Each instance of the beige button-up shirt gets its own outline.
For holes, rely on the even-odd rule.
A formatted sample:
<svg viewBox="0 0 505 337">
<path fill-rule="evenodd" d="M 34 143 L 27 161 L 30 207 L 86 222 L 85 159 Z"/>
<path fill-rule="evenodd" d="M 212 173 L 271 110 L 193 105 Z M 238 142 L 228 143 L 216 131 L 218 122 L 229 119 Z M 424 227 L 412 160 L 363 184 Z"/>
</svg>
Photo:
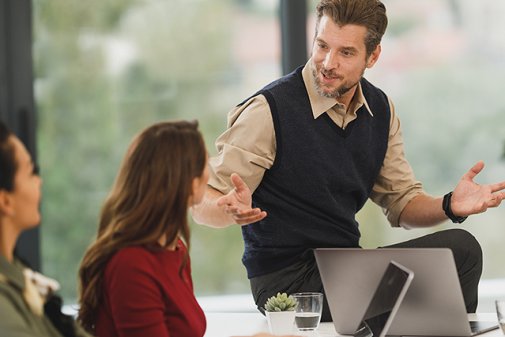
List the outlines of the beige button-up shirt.
<svg viewBox="0 0 505 337">
<path fill-rule="evenodd" d="M 229 176 L 234 172 L 240 175 L 252 192 L 258 187 L 266 170 L 272 167 L 276 153 L 275 131 L 269 106 L 263 94 L 250 99 L 244 104 L 233 109 L 228 115 L 227 130 L 217 138 L 216 143 L 218 154 L 210 159 L 210 175 L 209 186 L 226 194 L 233 188 Z M 399 226 L 400 214 L 408 202 L 414 197 L 424 192 L 421 183 L 416 180 L 412 169 L 405 157 L 400 122 L 390 99 L 391 119 L 387 150 L 382 168 L 373 187 L 370 198 L 382 208 L 392 226 Z M 357 112 L 363 105 L 367 108 L 360 113 L 368 113 L 373 117 L 373 112 L 368 105 L 359 84 L 353 99 L 348 108 L 334 99 L 321 96 L 317 92 L 309 61 L 302 70 L 302 75 L 309 97 L 313 113 L 315 119 L 325 113 L 340 127 L 344 130 L 357 116 Z"/>
</svg>

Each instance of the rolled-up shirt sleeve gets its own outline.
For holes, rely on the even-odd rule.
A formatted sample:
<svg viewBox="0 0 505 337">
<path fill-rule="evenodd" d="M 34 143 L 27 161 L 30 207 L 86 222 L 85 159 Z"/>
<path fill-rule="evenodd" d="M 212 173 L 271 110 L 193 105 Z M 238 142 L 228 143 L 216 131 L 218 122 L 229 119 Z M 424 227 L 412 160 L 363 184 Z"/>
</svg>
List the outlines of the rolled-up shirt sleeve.
<svg viewBox="0 0 505 337">
<path fill-rule="evenodd" d="M 264 96 L 259 95 L 250 99 L 242 105 L 232 110 L 228 115 L 227 130 L 218 137 L 215 143 L 217 154 L 209 159 L 210 171 L 209 186 L 225 194 L 233 188 L 230 179 L 230 175 L 235 172 L 241 176 L 252 192 L 258 187 L 266 170 L 271 167 L 275 158 L 276 147 L 274 126 L 269 106 Z"/>
<path fill-rule="evenodd" d="M 400 216 L 405 206 L 415 197 L 421 194 L 425 194 L 422 184 L 417 180 L 411 167 L 405 156 L 403 139 L 401 129 L 400 121 L 395 112 L 394 105 L 389 101 L 391 109 L 391 120 L 387 151 L 382 168 L 374 185 L 370 196 L 371 200 L 381 207 L 388 220 L 393 227 L 400 227 Z"/>
</svg>

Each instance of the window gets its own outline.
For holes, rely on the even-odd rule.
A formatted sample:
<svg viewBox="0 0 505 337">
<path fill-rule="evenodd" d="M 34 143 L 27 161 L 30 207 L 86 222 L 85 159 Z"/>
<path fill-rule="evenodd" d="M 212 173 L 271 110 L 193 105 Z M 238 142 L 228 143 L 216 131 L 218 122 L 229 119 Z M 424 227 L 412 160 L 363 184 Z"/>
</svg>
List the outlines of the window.
<svg viewBox="0 0 505 337">
<path fill-rule="evenodd" d="M 210 152 L 214 152 L 213 141 L 226 127 L 226 113 L 261 86 L 280 75 L 280 34 L 276 1 L 192 1 L 174 0 L 70 2 L 69 1 L 34 1 L 34 55 L 36 70 L 35 88 L 39 122 L 38 137 L 39 158 L 44 180 L 42 251 L 44 272 L 58 279 L 63 286 L 63 295 L 72 302 L 76 296 L 76 274 L 81 257 L 95 234 L 100 207 L 110 188 L 127 146 L 135 134 L 152 123 L 166 119 L 198 119 Z M 239 227 L 219 231 L 201 226 L 192 225 L 192 262 L 197 295 L 248 292 L 249 285 L 240 261 L 243 245 Z"/>
<path fill-rule="evenodd" d="M 505 74 L 505 41 L 500 34 L 505 28 L 505 22 L 502 18 L 505 11 L 505 2 L 491 0 L 476 2 L 468 0 L 437 0 L 421 1 L 387 0 L 386 4 L 389 20 L 389 25 L 382 43 L 382 51 L 378 64 L 364 74 L 370 81 L 385 91 L 393 101 L 402 123 L 406 155 L 416 174 L 429 194 L 442 195 L 452 190 L 462 176 L 479 160 L 483 160 L 487 165 L 475 180 L 482 184 L 503 181 L 505 177 L 505 154 L 504 150 L 505 134 L 505 103 L 502 98 L 501 80 Z M 368 205 L 360 215 L 363 247 L 374 247 L 402 241 L 430 232 L 446 228 L 462 227 L 472 233 L 483 246 L 484 266 L 481 285 L 485 287 L 480 294 L 479 311 L 490 312 L 495 310 L 493 301 L 498 295 L 491 279 L 505 278 L 502 264 L 505 208 L 492 209 L 484 214 L 469 217 L 463 225 L 446 224 L 424 231 L 417 230 L 387 229 L 388 225 L 377 206 Z"/>
<path fill-rule="evenodd" d="M 34 0 L 34 30 L 35 90 L 38 115 L 38 152 L 44 179 L 42 250 L 44 272 L 60 280 L 66 299 L 75 299 L 76 272 L 82 254 L 94 235 L 100 207 L 111 185 L 127 145 L 136 132 L 155 121 L 174 118 L 199 119 L 209 150 L 213 153 L 213 141 L 224 128 L 226 111 L 280 74 L 280 39 L 276 0 L 174 0 L 82 1 Z M 501 80 L 505 74 L 505 40 L 500 36 L 505 27 L 505 3 L 498 0 L 427 0 L 423 1 L 385 0 L 390 19 L 379 62 L 364 75 L 390 96 L 401 119 L 407 157 L 427 191 L 435 195 L 445 194 L 454 187 L 460 177 L 480 158 L 488 165 L 476 180 L 485 184 L 504 180 L 505 103 L 501 97 Z M 243 244 L 238 226 L 221 231 L 193 225 L 192 261 L 197 295 L 248 292 L 248 283 L 240 260 Z M 502 264 L 505 206 L 471 218 L 461 226 L 475 235 L 482 245 L 484 253 L 484 279 L 504 278 Z M 427 232 L 453 226 L 445 225 L 427 231 L 390 229 L 379 209 L 369 203 L 359 215 L 364 247 L 375 247 L 419 236 Z M 311 0 L 309 5 L 308 38 L 312 40 L 314 25 L 313 10 L 316 0 Z M 495 309 L 480 306 L 479 311 L 490 311 Z"/>
</svg>

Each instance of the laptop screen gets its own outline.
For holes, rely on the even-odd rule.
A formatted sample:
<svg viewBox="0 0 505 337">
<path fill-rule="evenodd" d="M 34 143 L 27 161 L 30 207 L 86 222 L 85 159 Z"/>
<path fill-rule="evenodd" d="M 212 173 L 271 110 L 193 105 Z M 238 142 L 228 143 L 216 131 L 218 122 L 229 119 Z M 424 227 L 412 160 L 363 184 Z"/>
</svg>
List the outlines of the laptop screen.
<svg viewBox="0 0 505 337">
<path fill-rule="evenodd" d="M 414 276 L 413 272 L 392 260 L 388 265 L 378 285 L 366 310 L 359 328 L 354 335 L 356 337 L 384 337 L 399 307 Z"/>
</svg>

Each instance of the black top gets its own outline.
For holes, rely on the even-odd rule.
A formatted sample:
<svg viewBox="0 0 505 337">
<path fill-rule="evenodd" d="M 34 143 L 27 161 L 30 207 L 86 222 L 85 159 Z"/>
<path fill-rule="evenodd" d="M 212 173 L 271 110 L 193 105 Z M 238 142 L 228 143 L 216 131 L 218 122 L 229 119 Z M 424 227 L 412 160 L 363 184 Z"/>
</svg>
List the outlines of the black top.
<svg viewBox="0 0 505 337">
<path fill-rule="evenodd" d="M 387 148 L 390 120 L 390 110 L 386 95 L 363 78 L 361 82 L 362 90 L 373 116 L 362 106 L 357 112 L 357 119 L 350 123 L 345 130 L 337 126 L 326 113 L 314 119 L 308 95 L 301 74 L 301 67 L 293 72 L 268 85 L 257 93 L 265 96 L 270 107 L 275 130 L 277 150 L 273 166 L 267 171 L 253 195 L 253 207 L 258 207 L 267 212 L 267 217 L 256 223 L 241 227 L 246 248 L 242 259 L 250 278 L 263 275 L 288 266 L 300 258 L 305 250 L 321 247 L 358 247 L 360 234 L 355 216 L 366 202 L 381 168 Z"/>
</svg>

